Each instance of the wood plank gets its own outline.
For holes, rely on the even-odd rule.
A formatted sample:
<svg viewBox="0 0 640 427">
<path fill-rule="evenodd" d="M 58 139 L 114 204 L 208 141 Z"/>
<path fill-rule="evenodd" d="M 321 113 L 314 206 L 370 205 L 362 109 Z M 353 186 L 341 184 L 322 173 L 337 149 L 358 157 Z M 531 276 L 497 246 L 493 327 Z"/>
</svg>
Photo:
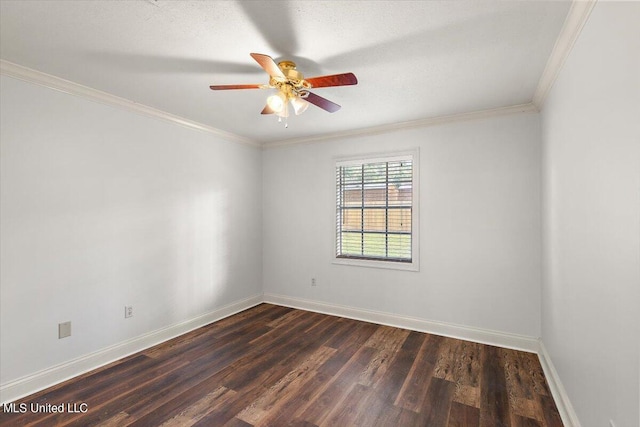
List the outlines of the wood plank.
<svg viewBox="0 0 640 427">
<path fill-rule="evenodd" d="M 299 319 L 310 315 L 310 313 L 305 311 L 297 310 L 292 310 L 287 313 L 272 320 L 265 325 L 273 329 L 277 328 L 284 325 L 285 327 L 289 326 L 290 327 L 292 323 L 295 323 Z"/>
<path fill-rule="evenodd" d="M 220 385 L 217 389 L 201 398 L 181 412 L 161 424 L 160 427 L 184 427 L 191 426 L 221 405 L 225 405 L 227 402 L 235 397 L 236 392 Z"/>
<path fill-rule="evenodd" d="M 356 415 L 351 421 L 352 425 L 372 426 L 377 425 L 414 425 L 419 421 L 413 413 L 402 408 L 397 408 L 393 404 L 404 382 L 406 376 L 410 370 L 417 353 L 425 339 L 425 334 L 410 331 L 399 349 L 395 350 L 395 356 L 390 362 L 383 375 L 371 386 L 366 388 L 367 392 L 362 394 L 357 402 L 349 402 L 350 405 L 354 405 L 363 410 L 356 409 Z M 401 342 L 398 340 L 390 340 L 390 346 L 379 345 L 378 353 L 387 351 L 385 347 L 397 346 Z M 371 363 L 365 368 L 366 372 Z"/>
<path fill-rule="evenodd" d="M 456 384 L 456 390 L 454 394 L 453 401 L 459 403 L 477 408 L 480 408 L 480 387 L 474 387 L 460 384 Z"/>
<path fill-rule="evenodd" d="M 333 356 L 332 356 L 316 370 L 315 375 L 311 376 L 305 383 L 301 385 L 295 398 L 287 402 L 279 408 L 277 417 L 273 419 L 272 425 L 289 425 L 292 419 L 301 424 L 304 420 L 297 415 L 310 405 L 315 402 L 315 411 L 321 410 L 323 398 L 317 398 L 326 392 L 331 383 L 330 378 L 338 378 L 339 371 L 344 370 L 347 362 L 354 356 L 357 351 L 363 347 L 363 343 L 373 334 L 377 326 L 360 322 L 354 323 L 340 322 L 341 328 L 346 327 L 350 330 L 350 338 L 345 346 L 336 350 Z M 325 344 L 331 341 L 330 338 Z"/>
<path fill-rule="evenodd" d="M 480 427 L 495 427 L 510 426 L 510 408 L 503 363 L 499 348 L 487 345 L 483 347 L 482 356 L 481 391 L 480 414 Z"/>
<path fill-rule="evenodd" d="M 544 420 L 547 427 L 562 427 L 563 425 L 560 415 L 557 409 L 556 405 L 551 396 L 547 395 L 539 395 L 540 400 L 543 413 Z"/>
<path fill-rule="evenodd" d="M 430 383 L 426 398 L 426 404 L 420 410 L 421 418 L 420 425 L 435 427 L 446 427 L 450 410 L 453 395 L 455 391 L 455 384 L 449 381 L 433 377 Z"/>
<path fill-rule="evenodd" d="M 366 346 L 375 348 L 381 350 L 394 350 L 400 347 L 409 334 L 409 330 L 400 329 L 387 326 L 379 326 L 375 333 L 370 337 L 364 345 Z"/>
<path fill-rule="evenodd" d="M 378 414 L 377 423 L 374 425 L 385 426 L 420 426 L 420 415 L 410 410 L 391 405 L 387 405 L 384 411 L 380 414 Z"/>
<path fill-rule="evenodd" d="M 278 413 L 283 406 L 290 400 L 294 398 L 298 392 L 310 377 L 315 375 L 316 369 L 330 357 L 336 350 L 329 347 L 321 347 L 308 357 L 304 362 L 297 366 L 264 393 L 259 398 L 237 415 L 237 418 L 255 426 L 269 425 L 274 413 Z"/>
<path fill-rule="evenodd" d="M 362 405 L 364 398 L 369 392 L 369 387 L 363 385 L 355 382 L 347 391 L 344 395 L 344 398 L 339 401 L 327 415 L 325 420 L 319 424 L 321 427 L 326 426 L 353 426 L 358 425 L 355 421 L 360 413 L 363 411 L 370 411 L 376 408 L 369 408 Z"/>
<path fill-rule="evenodd" d="M 358 382 L 364 386 L 373 387 L 384 375 L 388 368 L 395 358 L 401 346 L 409 335 L 409 331 L 384 326 L 379 328 L 365 344 L 365 346 L 375 348 L 377 351 L 364 370 L 360 375 Z"/>
<path fill-rule="evenodd" d="M 287 307 L 275 306 L 268 304 L 260 304 L 252 308 L 238 313 L 232 316 L 227 317 L 207 326 L 207 329 L 211 329 L 215 333 L 221 337 L 232 331 L 238 326 L 242 327 L 249 324 L 256 325 L 263 325 L 289 312 L 294 310 Z"/>
<path fill-rule="evenodd" d="M 516 416 L 531 418 L 541 422 L 543 421 L 543 414 L 538 400 L 529 399 L 517 397 L 510 397 L 510 406 L 511 410 L 512 422 Z"/>
<path fill-rule="evenodd" d="M 480 412 L 478 408 L 453 401 L 451 406 L 448 423 L 448 427 L 478 427 L 480 424 Z"/>
<path fill-rule="evenodd" d="M 347 396 L 348 392 L 357 382 L 359 375 L 369 362 L 375 353 L 375 349 L 370 347 L 361 346 L 358 350 L 333 377 L 329 378 L 316 392 L 311 398 L 307 404 L 303 405 L 296 413 L 297 418 L 304 419 L 316 424 L 321 425 L 335 407 L 340 404 Z"/>
<path fill-rule="evenodd" d="M 440 345 L 440 349 L 437 360 L 434 366 L 434 370 L 433 377 L 438 378 L 452 382 L 455 382 L 454 375 L 454 368 L 456 364 L 456 355 L 459 349 L 460 340 L 444 337 Z"/>
<path fill-rule="evenodd" d="M 205 427 L 229 425 L 236 426 L 246 426 L 250 424 L 238 419 L 235 416 L 254 401 L 257 400 L 264 391 L 264 387 L 256 387 L 254 388 L 248 388 L 242 391 L 239 391 L 235 399 L 231 401 L 226 405 L 218 407 L 206 416 L 193 425 L 193 427 Z"/>
<path fill-rule="evenodd" d="M 114 416 L 104 421 L 97 424 L 96 427 L 119 427 L 127 424 L 128 413 L 124 412 L 120 412 Z"/>
<path fill-rule="evenodd" d="M 374 387 L 377 394 L 383 402 L 393 406 L 401 390 L 414 365 L 415 360 L 426 339 L 427 334 L 411 331 L 408 335 L 399 351 L 382 378 Z"/>
<path fill-rule="evenodd" d="M 356 329 L 365 329 L 373 334 L 377 328 L 377 325 L 357 321 L 350 319 L 341 319 L 337 322 L 341 324 L 342 328 L 339 332 L 326 342 L 324 345 L 338 349 L 350 344 L 350 340 L 353 340 L 352 332 Z"/>
<path fill-rule="evenodd" d="M 377 325 L 360 322 L 353 324 L 351 323 L 341 322 L 341 328 L 322 344 L 335 349 L 338 351 L 319 369 L 319 373 L 324 375 L 331 376 L 335 375 L 363 345 L 374 332 L 377 328 Z"/>
<path fill-rule="evenodd" d="M 524 417 L 517 415 L 516 417 L 515 415 L 512 425 L 512 427 L 542 427 L 543 425 L 544 424 L 540 424 L 537 420 L 530 418 Z"/>
<path fill-rule="evenodd" d="M 479 386 L 481 369 L 480 352 L 480 344 L 467 341 L 458 340 L 458 345 L 456 348 L 456 352 L 453 358 L 454 362 L 453 374 L 453 378 L 456 384 L 477 388 Z"/>
<path fill-rule="evenodd" d="M 544 373 L 538 357 L 536 354 L 523 352 L 520 354 L 524 361 L 527 370 L 533 383 L 532 387 L 534 394 L 541 395 L 552 396 L 545 378 Z"/>
<path fill-rule="evenodd" d="M 533 388 L 534 384 L 532 377 L 533 372 L 530 372 L 530 368 L 526 358 L 524 358 L 522 352 L 506 349 L 501 349 L 500 353 L 503 359 L 505 375 L 507 382 L 508 390 L 510 399 L 517 398 L 531 400 L 534 396 L 534 392 Z"/>
<path fill-rule="evenodd" d="M 231 420 L 224 424 L 224 427 L 253 427 L 252 425 L 245 422 L 236 418 L 232 418 Z"/>
<path fill-rule="evenodd" d="M 440 350 L 440 346 L 443 341 L 443 337 L 435 335 L 428 335 L 421 347 L 415 360 L 395 401 L 395 405 L 418 413 L 424 405 L 430 382 L 433 376 L 433 372 Z"/>
</svg>

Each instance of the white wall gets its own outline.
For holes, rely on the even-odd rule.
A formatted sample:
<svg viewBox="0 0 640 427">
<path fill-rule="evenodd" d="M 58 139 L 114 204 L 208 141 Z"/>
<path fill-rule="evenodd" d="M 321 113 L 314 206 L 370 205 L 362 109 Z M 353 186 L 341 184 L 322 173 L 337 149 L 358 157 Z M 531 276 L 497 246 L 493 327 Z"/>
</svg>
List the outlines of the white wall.
<svg viewBox="0 0 640 427">
<path fill-rule="evenodd" d="M 268 148 L 264 153 L 263 171 L 264 293 L 309 300 L 534 337 L 540 334 L 541 234 L 540 195 L 540 149 L 539 116 L 533 113 L 398 131 L 380 135 L 328 141 L 319 143 Z M 333 264 L 335 224 L 335 180 L 334 157 L 412 149 L 420 148 L 420 272 L 412 272 L 337 265 Z M 317 278 L 317 287 L 310 287 L 311 276 Z"/>
<path fill-rule="evenodd" d="M 542 125 L 544 160 L 544 283 L 542 295 L 542 338 L 581 423 L 585 426 L 607 426 L 610 418 L 620 427 L 639 426 L 639 418 L 640 270 L 640 88 L 640 3 L 621 3 L 599 2 L 595 7 L 549 96 L 543 110 Z"/>
<path fill-rule="evenodd" d="M 1 288 L 1 380 L 2 384 L 155 330 L 193 318 L 239 300 L 261 293 L 262 256 L 261 231 L 261 149 L 223 141 L 210 135 L 2 76 L 1 83 Z M 72 321 L 72 337 L 58 340 L 57 324 Z M 124 320 L 124 305 L 134 306 L 134 317 Z"/>
</svg>

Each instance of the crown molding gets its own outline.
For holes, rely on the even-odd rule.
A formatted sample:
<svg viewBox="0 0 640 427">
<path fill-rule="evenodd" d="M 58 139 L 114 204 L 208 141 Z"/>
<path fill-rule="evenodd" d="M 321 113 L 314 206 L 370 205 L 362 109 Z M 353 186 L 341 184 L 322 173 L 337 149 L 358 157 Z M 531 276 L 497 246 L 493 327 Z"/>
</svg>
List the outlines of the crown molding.
<svg viewBox="0 0 640 427">
<path fill-rule="evenodd" d="M 394 131 L 440 125 L 454 122 L 458 122 L 496 117 L 507 115 L 523 113 L 538 112 L 538 108 L 532 103 L 526 103 L 517 105 L 457 114 L 394 123 L 371 127 L 325 134 L 308 137 L 294 138 L 280 141 L 266 142 L 263 144 L 264 148 L 269 148 L 296 144 L 316 142 L 327 140 L 341 139 L 382 134 Z"/>
<path fill-rule="evenodd" d="M 176 124 L 189 128 L 207 132 L 226 140 L 263 148 L 322 141 L 334 139 L 375 135 L 406 129 L 432 126 L 455 122 L 489 118 L 518 113 L 537 112 L 538 109 L 534 103 L 529 103 L 465 113 L 455 114 L 394 123 L 371 127 L 312 136 L 263 143 L 229 132 L 188 119 L 105 92 L 4 60 L 0 60 L 0 74 L 100 103 L 125 109 L 130 111 Z"/>
<path fill-rule="evenodd" d="M 581 32 L 590 15 L 593 8 L 598 0 L 573 0 L 563 26 L 559 34 L 540 79 L 532 101 L 538 109 L 542 109 L 547 96 Z"/>
<path fill-rule="evenodd" d="M 231 141 L 258 147 L 263 146 L 259 142 L 210 126 L 191 120 L 148 106 L 70 81 L 4 60 L 0 60 L 0 74 L 35 84 L 100 103 L 128 110 L 136 113 L 170 122 L 185 127 L 210 133 L 227 141 Z"/>
</svg>

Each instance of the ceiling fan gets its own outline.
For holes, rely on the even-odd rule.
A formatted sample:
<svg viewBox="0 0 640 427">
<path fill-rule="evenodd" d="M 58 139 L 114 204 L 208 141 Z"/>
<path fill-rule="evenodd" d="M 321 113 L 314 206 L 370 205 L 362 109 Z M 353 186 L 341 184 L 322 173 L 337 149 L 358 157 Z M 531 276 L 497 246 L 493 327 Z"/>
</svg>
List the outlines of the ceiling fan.
<svg viewBox="0 0 640 427">
<path fill-rule="evenodd" d="M 291 104 L 296 115 L 302 114 L 308 107 L 310 103 L 331 113 L 339 110 L 341 106 L 313 93 L 308 89 L 336 86 L 357 85 L 357 77 L 352 73 L 347 73 L 314 77 L 305 79 L 302 73 L 296 69 L 296 64 L 292 61 L 282 61 L 277 63 L 268 55 L 255 53 L 251 53 L 250 54 L 270 76 L 268 84 L 213 85 L 209 88 L 213 90 L 248 89 L 276 89 L 277 93 L 268 97 L 266 105 L 260 114 L 276 114 L 280 122 L 284 117 L 287 128 L 286 119 L 289 115 L 289 103 Z"/>
</svg>

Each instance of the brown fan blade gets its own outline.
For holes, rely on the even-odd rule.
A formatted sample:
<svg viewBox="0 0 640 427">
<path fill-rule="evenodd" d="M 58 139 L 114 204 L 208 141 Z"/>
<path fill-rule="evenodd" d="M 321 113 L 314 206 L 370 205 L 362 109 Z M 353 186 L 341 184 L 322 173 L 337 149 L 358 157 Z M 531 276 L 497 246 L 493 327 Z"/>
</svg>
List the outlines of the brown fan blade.
<svg viewBox="0 0 640 427">
<path fill-rule="evenodd" d="M 285 76 L 274 60 L 270 56 L 262 54 L 254 53 L 249 54 L 254 58 L 265 71 L 272 77 L 286 78 Z"/>
<path fill-rule="evenodd" d="M 307 97 L 303 99 L 331 113 L 340 110 L 341 106 L 332 102 L 327 99 L 310 92 L 309 92 Z"/>
<path fill-rule="evenodd" d="M 341 74 L 331 75 L 308 78 L 305 80 L 312 85 L 313 88 L 326 87 L 337 86 L 352 85 L 356 85 L 358 82 L 356 76 L 352 73 L 345 73 Z"/>
<path fill-rule="evenodd" d="M 210 86 L 211 91 L 212 90 L 220 90 L 241 89 L 257 89 L 262 88 L 263 85 L 257 84 L 243 84 L 241 85 L 214 85 Z"/>
<path fill-rule="evenodd" d="M 273 114 L 275 113 L 267 103 L 261 113 L 262 114 L 264 115 L 269 114 Z"/>
</svg>

